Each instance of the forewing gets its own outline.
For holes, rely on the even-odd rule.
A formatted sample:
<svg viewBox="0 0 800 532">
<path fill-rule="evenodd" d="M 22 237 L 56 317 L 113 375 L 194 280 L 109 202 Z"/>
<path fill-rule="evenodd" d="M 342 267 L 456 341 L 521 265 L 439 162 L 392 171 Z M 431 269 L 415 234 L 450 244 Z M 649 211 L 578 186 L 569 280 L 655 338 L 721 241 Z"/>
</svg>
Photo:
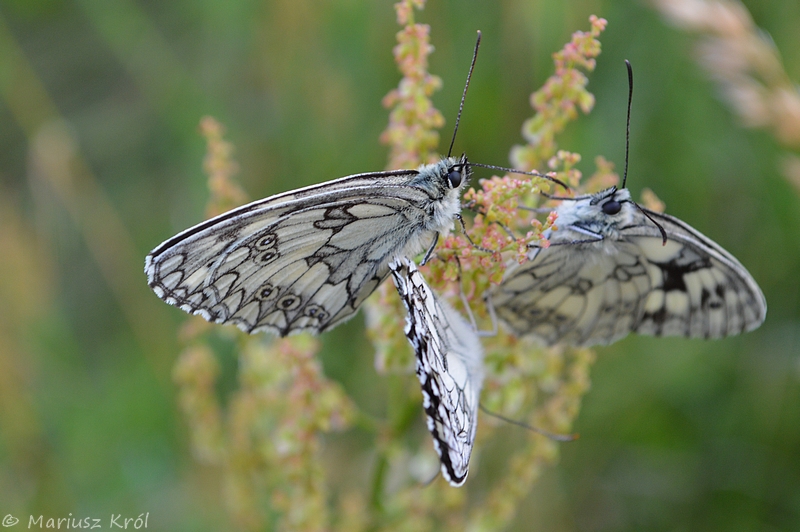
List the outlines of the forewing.
<svg viewBox="0 0 800 532">
<path fill-rule="evenodd" d="M 478 335 L 452 307 L 438 298 L 428 286 L 412 261 L 403 257 L 391 262 L 389 266 L 399 293 L 408 311 L 405 332 L 416 354 L 416 371 L 422 387 L 424 408 L 427 415 L 427 424 L 433 438 L 435 448 L 440 457 L 442 474 L 452 486 L 461 486 L 466 479 L 476 431 L 480 390 L 483 382 L 482 351 Z"/>
<path fill-rule="evenodd" d="M 560 343 L 579 346 L 611 343 L 633 331 L 648 335 L 718 338 L 751 330 L 763 323 L 766 312 L 766 303 L 759 287 L 743 266 L 720 246 L 676 218 L 648 211 L 666 231 L 668 238 L 665 246 L 658 228 L 639 211 L 631 224 L 621 229 L 618 240 L 607 238 L 600 243 L 558 245 L 536 251 L 527 263 L 509 268 L 502 282 L 491 294 L 498 315 L 517 335 L 530 335 L 549 345 Z"/>
<path fill-rule="evenodd" d="M 518 336 L 530 335 L 546 345 L 561 343 L 578 346 L 610 343 L 628 334 L 636 324 L 651 287 L 644 260 L 635 245 L 619 241 L 612 256 L 581 245 L 559 245 L 536 250 L 530 261 L 509 268 L 501 284 L 492 291 L 491 299 L 498 315 Z"/>
<path fill-rule="evenodd" d="M 191 228 L 164 243 L 148 255 L 145 266 L 149 284 L 157 295 L 169 303 L 216 323 L 232 323 L 249 333 L 266 330 L 282 336 L 305 330 L 317 333 L 328 329 L 349 318 L 388 274 L 387 261 L 408 243 L 411 234 L 417 234 L 430 199 L 426 193 L 405 184 L 417 171 L 398 171 L 353 176 L 280 195 L 246 205 Z"/>
<path fill-rule="evenodd" d="M 731 254 L 687 224 L 671 216 L 647 211 L 664 228 L 669 238 L 664 246 L 659 233 L 652 223 L 643 219 L 637 224 L 622 230 L 623 238 L 637 246 L 646 260 L 652 288 L 645 302 L 643 312 L 634 330 L 640 334 L 710 338 L 717 338 L 741 333 L 755 329 L 764 321 L 766 314 L 766 302 L 762 291 L 749 273 Z"/>
</svg>

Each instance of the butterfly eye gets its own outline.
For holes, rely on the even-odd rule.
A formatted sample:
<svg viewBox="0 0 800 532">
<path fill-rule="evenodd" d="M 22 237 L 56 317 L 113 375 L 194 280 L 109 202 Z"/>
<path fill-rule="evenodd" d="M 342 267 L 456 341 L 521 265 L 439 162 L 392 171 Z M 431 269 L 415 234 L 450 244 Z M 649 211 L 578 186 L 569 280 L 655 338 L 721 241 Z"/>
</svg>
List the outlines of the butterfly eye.
<svg viewBox="0 0 800 532">
<path fill-rule="evenodd" d="M 621 203 L 615 199 L 611 199 L 603 204 L 602 207 L 603 212 L 607 215 L 614 215 L 619 213 L 621 209 Z"/>
<path fill-rule="evenodd" d="M 462 179 L 462 175 L 459 170 L 451 169 L 448 174 L 448 179 L 452 188 L 457 188 L 461 183 Z"/>
</svg>

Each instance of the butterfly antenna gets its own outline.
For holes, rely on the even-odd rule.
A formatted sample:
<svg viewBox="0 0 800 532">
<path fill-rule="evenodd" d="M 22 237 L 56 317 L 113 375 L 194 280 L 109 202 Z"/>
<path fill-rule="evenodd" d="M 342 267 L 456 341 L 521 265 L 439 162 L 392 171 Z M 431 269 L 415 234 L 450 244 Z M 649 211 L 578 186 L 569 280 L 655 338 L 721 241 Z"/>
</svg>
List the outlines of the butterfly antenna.
<svg viewBox="0 0 800 532">
<path fill-rule="evenodd" d="M 476 61 L 482 35 L 480 29 L 477 32 L 477 38 L 471 63 L 459 107 L 458 113 L 456 119 L 453 133 L 447 155 L 447 157 L 450 157 L 452 152 L 461 117 L 466 96 Z"/>
<path fill-rule="evenodd" d="M 534 171 L 525 171 L 517 169 L 493 165 L 484 164 L 471 162 L 470 165 L 478 167 L 503 171 L 503 172 L 534 176 L 546 179 L 562 187 L 566 190 L 570 190 L 570 187 L 558 179 L 550 175 L 544 174 Z"/>
<path fill-rule="evenodd" d="M 591 195 L 585 195 L 569 197 L 560 196 L 554 195 L 540 191 L 539 194 L 547 198 L 552 200 L 569 201 L 579 201 L 591 197 Z"/>
<path fill-rule="evenodd" d="M 622 188 L 625 188 L 627 178 L 629 155 L 631 110 L 633 90 L 633 76 L 631 63 L 626 58 L 625 62 L 628 74 L 629 90 L 627 110 L 626 131 L 626 138 L 625 159 L 624 174 Z"/>
<path fill-rule="evenodd" d="M 447 157 L 451 156 L 455 140 L 459 126 L 465 100 L 477 57 L 481 40 L 482 34 L 480 30 L 478 30 L 472 59 L 464 89 L 462 95 L 449 148 L 447 153 Z M 511 173 L 515 173 L 540 177 L 551 181 L 569 191 L 568 185 L 553 177 L 536 172 L 527 172 L 519 170 L 496 166 L 475 163 L 471 163 L 471 165 L 485 168 L 499 170 Z"/>
<path fill-rule="evenodd" d="M 633 76 L 631 63 L 626 58 L 625 62 L 628 74 L 629 90 L 627 110 L 626 129 L 625 163 L 623 180 L 621 188 L 625 188 L 627 178 L 628 170 L 630 135 L 631 110 L 633 89 Z M 660 231 L 662 238 L 662 245 L 666 245 L 667 241 L 667 235 L 664 229 L 650 214 L 637 203 L 633 203 Z"/>
<path fill-rule="evenodd" d="M 579 434 L 576 433 L 572 434 L 558 434 L 554 433 L 528 425 L 528 424 L 505 417 L 489 410 L 481 404 L 479 404 L 480 409 L 485 413 L 491 416 L 506 422 L 544 436 L 552 440 L 565 442 L 578 440 Z"/>
<path fill-rule="evenodd" d="M 647 210 L 642 207 L 637 203 L 633 202 L 636 207 L 658 228 L 661 234 L 662 238 L 662 246 L 665 246 L 668 240 L 666 231 L 647 211 Z"/>
</svg>

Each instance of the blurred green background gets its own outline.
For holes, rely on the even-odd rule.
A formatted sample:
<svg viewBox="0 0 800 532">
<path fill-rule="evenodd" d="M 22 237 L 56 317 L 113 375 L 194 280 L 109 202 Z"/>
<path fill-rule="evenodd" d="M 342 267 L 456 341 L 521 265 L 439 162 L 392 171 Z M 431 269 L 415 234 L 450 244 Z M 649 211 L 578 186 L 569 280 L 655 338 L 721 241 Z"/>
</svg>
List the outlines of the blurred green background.
<svg viewBox="0 0 800 532">
<path fill-rule="evenodd" d="M 0 13 L 0 516 L 87 516 L 150 514 L 149 530 L 227 530 L 218 472 L 193 461 L 170 373 L 179 345 L 176 332 L 187 316 L 150 294 L 142 271 L 144 255 L 164 239 L 202 219 L 208 191 L 201 167 L 205 146 L 196 126 L 203 115 L 212 115 L 225 125 L 241 168 L 240 181 L 252 199 L 349 174 L 384 168 L 387 152 L 377 141 L 388 120 L 380 100 L 400 79 L 391 54 L 398 28 L 391 1 L 309 0 L 1 0 Z M 431 69 L 445 84 L 433 99 L 448 121 L 442 137 L 449 138 L 477 28 L 485 35 L 455 149 L 478 162 L 504 164 L 530 109 L 527 97 L 552 73 L 551 57 L 575 30 L 588 30 L 590 13 L 607 18 L 602 52 L 588 87 L 598 100 L 594 111 L 568 128 L 559 145 L 583 155 L 582 170 L 591 174 L 594 156 L 603 155 L 622 168 L 627 84 L 623 59 L 631 59 L 635 72 L 629 185 L 635 197 L 649 186 L 667 203 L 667 209 L 728 249 L 748 268 L 766 293 L 769 309 L 766 324 L 749 335 L 712 342 L 632 337 L 600 350 L 578 422 L 580 441 L 562 446 L 562 464 L 546 473 L 519 511 L 518 530 L 799 530 L 800 516 L 800 193 L 778 171 L 785 152 L 767 131 L 743 129 L 694 59 L 696 38 L 671 27 L 644 1 L 431 0 L 416 20 L 431 24 Z M 325 369 L 362 405 L 386 399 L 368 346 L 361 316 L 322 338 Z M 772 37 L 791 79 L 800 81 L 800 5 L 794 0 L 745 2 L 756 23 Z"/>
</svg>

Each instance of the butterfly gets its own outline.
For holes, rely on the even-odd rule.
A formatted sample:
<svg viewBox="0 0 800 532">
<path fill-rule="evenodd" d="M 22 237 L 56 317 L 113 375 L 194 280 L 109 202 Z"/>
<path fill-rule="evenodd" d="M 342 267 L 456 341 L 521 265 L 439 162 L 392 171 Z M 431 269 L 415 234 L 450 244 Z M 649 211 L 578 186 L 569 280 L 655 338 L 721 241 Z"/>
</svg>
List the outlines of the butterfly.
<svg viewBox="0 0 800 532">
<path fill-rule="evenodd" d="M 267 331 L 283 336 L 302 331 L 317 333 L 330 329 L 352 317 L 362 303 L 389 274 L 388 262 L 397 255 L 413 256 L 428 248 L 430 253 L 440 234 L 449 231 L 460 214 L 460 195 L 472 172 L 465 156 L 448 158 L 413 169 L 358 174 L 272 196 L 237 208 L 188 229 L 162 243 L 147 255 L 144 266 L 150 288 L 164 301 L 215 323 L 232 323 L 248 333 Z"/>
<path fill-rule="evenodd" d="M 674 217 L 645 209 L 632 202 L 628 189 L 612 187 L 598 193 L 562 203 L 556 210 L 558 230 L 549 233 L 550 247 L 529 249 L 527 262 L 509 267 L 501 283 L 488 295 L 499 317 L 516 335 L 529 335 L 547 345 L 559 343 L 580 346 L 611 343 L 633 332 L 646 335 L 718 338 L 753 330 L 765 320 L 766 303 L 763 293 L 751 275 L 730 253 L 689 225 Z"/>
<path fill-rule="evenodd" d="M 466 320 L 445 301 L 436 296 L 412 261 L 404 257 L 399 257 L 388 264 L 399 294 L 407 310 L 405 333 L 416 354 L 416 372 L 421 383 L 428 428 L 432 435 L 435 449 L 440 458 L 442 475 L 452 486 L 461 486 L 465 482 L 476 433 L 480 391 L 483 383 L 483 352 L 478 335 Z"/>
</svg>

